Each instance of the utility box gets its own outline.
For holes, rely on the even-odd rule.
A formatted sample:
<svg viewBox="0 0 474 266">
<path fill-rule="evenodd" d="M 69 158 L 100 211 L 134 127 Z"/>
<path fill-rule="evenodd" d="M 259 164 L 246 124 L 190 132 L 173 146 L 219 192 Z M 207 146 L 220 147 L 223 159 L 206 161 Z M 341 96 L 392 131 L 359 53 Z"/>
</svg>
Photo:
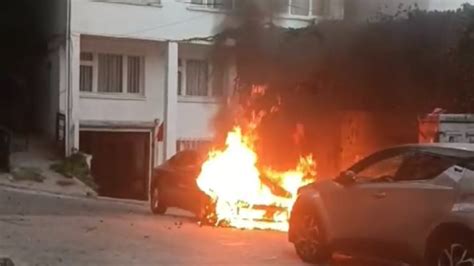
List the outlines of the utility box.
<svg viewBox="0 0 474 266">
<path fill-rule="evenodd" d="M 419 143 L 474 143 L 474 114 L 454 114 L 432 113 L 420 119 L 419 120 Z"/>
</svg>

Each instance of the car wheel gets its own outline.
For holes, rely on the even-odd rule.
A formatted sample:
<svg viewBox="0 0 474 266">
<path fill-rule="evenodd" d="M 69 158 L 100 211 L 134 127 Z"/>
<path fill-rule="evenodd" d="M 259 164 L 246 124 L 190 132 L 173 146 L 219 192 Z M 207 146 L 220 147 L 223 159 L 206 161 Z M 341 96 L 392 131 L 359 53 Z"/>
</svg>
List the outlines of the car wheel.
<svg viewBox="0 0 474 266">
<path fill-rule="evenodd" d="M 325 263 L 329 261 L 332 255 L 328 248 L 326 244 L 317 218 L 313 215 L 305 215 L 298 218 L 295 225 L 297 229 L 295 233 L 295 239 L 294 244 L 296 251 L 298 255 L 304 262 L 311 263 Z"/>
<path fill-rule="evenodd" d="M 160 187 L 156 185 L 152 187 L 150 198 L 150 204 L 151 210 L 153 214 L 163 214 L 166 212 L 167 208 L 167 207 L 163 202 L 161 194 L 161 189 L 159 188 Z"/>
<path fill-rule="evenodd" d="M 429 266 L 474 266 L 474 237 L 469 237 L 469 235 L 463 234 L 446 234 L 445 236 L 437 239 L 437 243 L 433 243 L 431 250 L 429 252 L 426 265 Z"/>
</svg>

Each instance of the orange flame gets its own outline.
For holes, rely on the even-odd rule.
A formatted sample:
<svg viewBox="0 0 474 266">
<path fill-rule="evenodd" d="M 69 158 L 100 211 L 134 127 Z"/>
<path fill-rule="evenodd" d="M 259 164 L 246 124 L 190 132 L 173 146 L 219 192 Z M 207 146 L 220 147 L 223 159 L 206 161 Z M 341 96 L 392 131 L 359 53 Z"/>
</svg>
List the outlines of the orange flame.
<svg viewBox="0 0 474 266">
<path fill-rule="evenodd" d="M 289 215 L 296 198 L 298 188 L 314 181 L 316 175 L 315 168 L 315 162 L 311 156 L 301 158 L 296 168 L 285 172 L 279 172 L 266 167 L 262 172 L 257 167 L 258 156 L 254 150 L 254 137 L 251 133 L 244 135 L 240 127 L 236 127 L 227 135 L 226 146 L 222 151 L 210 151 L 208 160 L 202 165 L 201 172 L 197 180 L 198 187 L 214 200 L 217 223 L 243 229 L 267 229 L 283 231 L 287 231 Z"/>
</svg>

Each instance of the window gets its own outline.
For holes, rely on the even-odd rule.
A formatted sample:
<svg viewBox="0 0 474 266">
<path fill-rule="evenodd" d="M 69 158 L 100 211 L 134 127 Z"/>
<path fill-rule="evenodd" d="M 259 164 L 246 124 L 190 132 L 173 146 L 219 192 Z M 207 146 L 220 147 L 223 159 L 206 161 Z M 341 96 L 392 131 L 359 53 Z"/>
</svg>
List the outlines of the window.
<svg viewBox="0 0 474 266">
<path fill-rule="evenodd" d="M 122 56 L 117 55 L 103 54 L 99 54 L 98 67 L 99 67 L 98 78 L 99 82 L 98 87 L 98 92 L 111 93 L 109 92 L 122 93 L 123 89 L 122 83 L 123 79 L 122 75 L 123 71 L 123 65 Z"/>
<path fill-rule="evenodd" d="M 116 3 L 127 4 L 144 5 L 159 5 L 161 4 L 161 0 L 99 0 L 103 2 Z"/>
<path fill-rule="evenodd" d="M 80 86 L 79 84 L 80 91 L 88 92 L 92 92 L 93 78 L 93 57 L 92 53 L 81 53 L 80 56 L 81 63 L 80 64 Z"/>
<path fill-rule="evenodd" d="M 244 0 L 191 0 L 191 3 L 195 5 L 209 7 L 209 8 L 218 9 L 229 10 L 235 8 L 239 5 L 238 2 L 242 2 Z"/>
<path fill-rule="evenodd" d="M 291 5 L 290 11 L 291 9 L 291 14 L 296 15 L 307 16 L 309 15 L 310 5 L 310 1 L 308 0 L 291 0 Z"/>
<path fill-rule="evenodd" d="M 330 6 L 329 1 L 325 0 L 312 0 L 312 8 L 311 8 L 313 17 L 314 16 L 323 16 L 329 14 L 329 8 Z"/>
<path fill-rule="evenodd" d="M 455 164 L 458 160 L 448 157 L 438 155 L 422 153 L 418 153 L 406 159 L 396 176 L 397 181 L 423 180 L 435 178 L 443 172 Z"/>
<path fill-rule="evenodd" d="M 323 16 L 329 14 L 329 0 L 277 0 L 277 8 L 279 13 L 284 14 L 300 16 Z"/>
<path fill-rule="evenodd" d="M 212 77 L 210 67 L 208 62 L 204 60 L 188 59 L 179 59 L 178 64 L 178 95 L 185 96 L 217 97 L 221 97 L 223 92 L 222 85 L 218 81 L 220 80 L 217 76 L 212 78 L 212 87 L 211 84 L 211 75 Z"/>
<path fill-rule="evenodd" d="M 136 95 L 143 94 L 144 88 L 144 59 L 140 56 L 129 56 L 125 55 L 101 53 L 81 52 L 80 81 L 80 91 L 85 92 L 105 94 L 121 94 Z"/>
<path fill-rule="evenodd" d="M 394 181 L 410 181 L 431 179 L 436 177 L 449 168 L 457 163 L 459 160 L 454 158 L 431 154 L 423 153 L 413 153 L 405 153 L 379 160 L 365 167 L 356 173 L 356 180 L 363 183 L 368 182 L 383 182 L 390 179 Z"/>
<path fill-rule="evenodd" d="M 186 95 L 193 96 L 208 96 L 208 73 L 208 66 L 207 62 L 199 60 L 188 60 L 186 63 Z"/>
<path fill-rule="evenodd" d="M 177 152 L 180 152 L 188 150 L 199 151 L 206 151 L 210 145 L 212 143 L 208 140 L 198 139 L 190 139 L 184 140 L 186 139 L 181 139 L 176 142 L 177 147 L 176 148 Z"/>
<path fill-rule="evenodd" d="M 407 155 L 403 155 L 399 155 L 380 160 L 366 167 L 360 171 L 356 175 L 356 180 L 361 183 L 370 182 L 375 182 L 378 180 L 389 177 L 390 178 L 395 179 L 397 173 Z"/>
<path fill-rule="evenodd" d="M 136 56 L 129 56 L 127 65 L 128 63 L 127 71 L 128 79 L 127 92 L 130 93 L 140 93 L 142 85 L 142 80 L 143 80 L 141 76 L 143 72 L 142 68 L 141 59 L 140 57 Z"/>
</svg>

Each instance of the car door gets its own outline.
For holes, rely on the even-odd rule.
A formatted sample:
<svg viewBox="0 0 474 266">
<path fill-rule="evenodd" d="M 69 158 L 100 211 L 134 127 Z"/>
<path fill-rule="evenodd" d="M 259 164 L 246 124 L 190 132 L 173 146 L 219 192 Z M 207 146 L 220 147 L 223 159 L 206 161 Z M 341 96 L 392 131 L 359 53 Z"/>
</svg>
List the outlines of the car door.
<svg viewBox="0 0 474 266">
<path fill-rule="evenodd" d="M 379 222 L 381 218 L 378 212 L 378 205 L 385 195 L 381 185 L 384 179 L 394 178 L 406 157 L 410 154 L 410 150 L 400 149 L 395 150 L 391 150 L 375 154 L 363 160 L 350 169 L 355 173 L 355 183 L 343 185 L 340 185 L 339 189 L 322 194 L 329 217 L 329 221 L 333 234 L 333 238 L 337 245 L 343 250 L 358 253 L 364 253 L 378 247 L 376 240 L 381 229 Z"/>
<path fill-rule="evenodd" d="M 433 182 L 435 178 L 441 175 L 447 170 L 456 166 L 457 159 L 423 152 L 414 152 L 404 161 L 393 180 L 370 185 L 379 193 L 373 210 L 377 217 L 377 224 L 372 232 L 378 243 L 384 247 L 382 256 L 390 256 L 398 258 L 413 258 L 420 255 L 426 236 L 426 232 L 449 211 L 455 199 L 454 187 L 444 184 Z"/>
<path fill-rule="evenodd" d="M 194 211 L 199 207 L 197 204 L 199 201 L 199 193 L 200 193 L 196 184 L 196 179 L 199 174 L 200 168 L 199 162 L 199 158 L 196 152 L 192 151 L 185 151 L 180 154 L 179 159 L 174 161 L 174 166 L 176 174 L 176 184 L 177 192 L 176 196 L 178 199 L 178 206 L 182 208 L 187 210 Z"/>
</svg>

